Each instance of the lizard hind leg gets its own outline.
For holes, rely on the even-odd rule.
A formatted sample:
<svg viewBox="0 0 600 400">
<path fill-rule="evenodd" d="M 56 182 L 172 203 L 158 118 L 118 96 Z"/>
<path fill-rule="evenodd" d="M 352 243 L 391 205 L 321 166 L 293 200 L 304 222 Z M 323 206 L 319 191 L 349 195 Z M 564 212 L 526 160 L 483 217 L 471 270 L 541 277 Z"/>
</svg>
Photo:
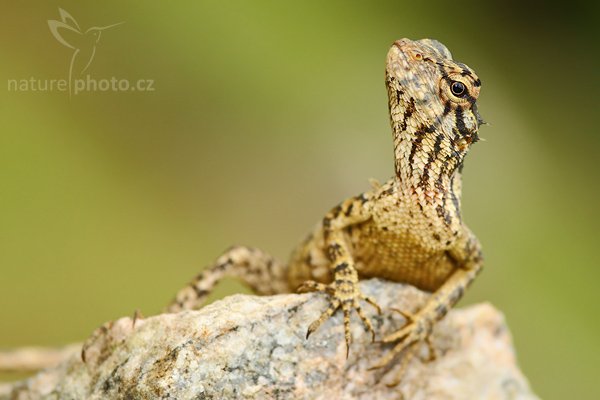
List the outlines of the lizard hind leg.
<svg viewBox="0 0 600 400">
<path fill-rule="evenodd" d="M 244 246 L 234 246 L 226 251 L 211 265 L 205 269 L 176 294 L 175 298 L 166 309 L 167 312 L 178 312 L 183 310 L 200 308 L 219 281 L 226 277 L 238 278 L 258 294 L 267 295 L 289 292 L 288 285 L 285 276 L 285 266 L 269 254 L 258 249 Z"/>
</svg>

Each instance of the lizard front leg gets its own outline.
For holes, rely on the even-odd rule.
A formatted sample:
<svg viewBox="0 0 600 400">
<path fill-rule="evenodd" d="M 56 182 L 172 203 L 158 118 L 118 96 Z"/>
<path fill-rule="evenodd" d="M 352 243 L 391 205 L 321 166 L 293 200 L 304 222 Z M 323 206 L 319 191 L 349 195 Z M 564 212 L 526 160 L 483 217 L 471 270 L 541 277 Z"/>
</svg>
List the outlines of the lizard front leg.
<svg viewBox="0 0 600 400">
<path fill-rule="evenodd" d="M 483 267 L 481 248 L 475 236 L 466 230 L 465 239 L 447 254 L 458 263 L 458 267 L 446 281 L 433 294 L 422 309 L 414 315 L 401 312 L 407 319 L 407 323 L 403 328 L 384 337 L 383 343 L 396 343 L 394 347 L 373 369 L 382 367 L 390 363 L 394 357 L 406 350 L 405 357 L 397 374 L 396 381 L 391 386 L 398 384 L 410 360 L 417 350 L 417 343 L 427 342 L 431 353 L 433 349 L 429 340 L 434 324 L 445 316 L 449 310 L 461 299 L 466 289 L 473 281 Z"/>
<path fill-rule="evenodd" d="M 352 337 L 350 331 L 350 321 L 351 311 L 355 310 L 367 329 L 371 333 L 374 341 L 375 332 L 370 321 L 364 314 L 360 305 L 361 300 L 366 301 L 376 308 L 380 314 L 381 310 L 374 300 L 364 295 L 360 290 L 358 284 L 359 279 L 345 234 L 344 228 L 365 220 L 369 218 L 365 206 L 366 198 L 364 194 L 356 198 L 350 199 L 333 209 L 323 220 L 323 234 L 326 253 L 333 271 L 333 282 L 328 284 L 312 281 L 306 281 L 297 290 L 301 292 L 318 291 L 328 293 L 330 300 L 329 306 L 316 321 L 310 324 L 307 333 L 307 338 L 340 308 L 344 315 L 344 324 L 345 340 L 347 349 L 346 356 L 348 357 Z"/>
</svg>

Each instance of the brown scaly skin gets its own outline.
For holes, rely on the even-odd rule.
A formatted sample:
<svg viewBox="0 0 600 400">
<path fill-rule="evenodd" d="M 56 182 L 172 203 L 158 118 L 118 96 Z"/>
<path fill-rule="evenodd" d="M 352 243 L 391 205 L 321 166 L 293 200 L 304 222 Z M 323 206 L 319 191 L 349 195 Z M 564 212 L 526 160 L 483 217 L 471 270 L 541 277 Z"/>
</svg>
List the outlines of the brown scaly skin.
<svg viewBox="0 0 600 400">
<path fill-rule="evenodd" d="M 215 284 L 225 275 L 240 277 L 261 295 L 288 292 L 292 290 L 325 292 L 329 296 L 330 306 L 308 328 L 308 336 L 340 308 L 344 314 L 345 338 L 348 348 L 351 342 L 350 315 L 354 309 L 374 336 L 373 327 L 360 308 L 363 299 L 379 309 L 375 302 L 361 293 L 358 284 L 359 279 L 377 277 L 410 284 L 433 293 L 426 305 L 413 315 L 400 311 L 407 317 L 408 325 L 384 338 L 384 342 L 396 344 L 393 350 L 377 366 L 387 365 L 399 352 L 407 351 L 402 370 L 411 358 L 417 343 L 427 342 L 433 326 L 462 296 L 464 291 L 483 267 L 479 242 L 462 221 L 460 207 L 462 163 L 470 145 L 478 140 L 478 127 L 482 122 L 475 105 L 482 83 L 469 67 L 453 60 L 447 48 L 437 41 L 426 39 L 415 41 L 404 39 L 395 42 L 387 54 L 386 83 L 394 142 L 395 176 L 386 183 L 355 197 L 348 199 L 332 209 L 315 228 L 313 232 L 293 253 L 287 267 L 260 250 L 243 247 L 235 247 L 226 252 L 210 267 L 179 292 L 168 310 L 172 312 L 200 306 Z"/>
</svg>

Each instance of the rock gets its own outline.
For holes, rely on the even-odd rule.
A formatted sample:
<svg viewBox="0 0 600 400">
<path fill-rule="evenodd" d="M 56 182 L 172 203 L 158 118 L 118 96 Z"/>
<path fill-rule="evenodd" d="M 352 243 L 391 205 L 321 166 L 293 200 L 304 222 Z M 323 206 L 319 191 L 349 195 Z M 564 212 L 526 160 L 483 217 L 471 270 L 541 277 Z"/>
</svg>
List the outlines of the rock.
<svg viewBox="0 0 600 400">
<path fill-rule="evenodd" d="M 384 370 L 368 371 L 391 347 L 371 342 L 371 338 L 355 314 L 352 321 L 353 344 L 347 361 L 340 312 L 328 321 L 307 340 L 305 336 L 307 327 L 327 307 L 323 295 L 313 294 L 294 294 L 265 297 L 234 295 L 195 311 L 159 315 L 134 322 L 129 318 L 122 318 L 97 329 L 84 346 L 85 362 L 76 354 L 60 365 L 12 386 L 10 394 L 0 395 L 0 399 L 222 399 L 226 398 L 291 399 L 410 399 L 536 399 L 517 366 L 509 332 L 501 314 L 487 303 L 452 311 L 435 327 L 432 341 L 438 358 L 428 362 L 428 347 L 423 343 L 419 356 L 412 359 L 400 384 L 394 387 L 385 386 L 396 378 L 400 359 Z M 384 311 L 380 317 L 368 306 L 364 307 L 379 335 L 401 327 L 405 321 L 401 315 L 390 311 L 390 307 L 415 312 L 429 295 L 409 286 L 374 279 L 362 283 L 363 292 L 377 299 Z"/>
</svg>

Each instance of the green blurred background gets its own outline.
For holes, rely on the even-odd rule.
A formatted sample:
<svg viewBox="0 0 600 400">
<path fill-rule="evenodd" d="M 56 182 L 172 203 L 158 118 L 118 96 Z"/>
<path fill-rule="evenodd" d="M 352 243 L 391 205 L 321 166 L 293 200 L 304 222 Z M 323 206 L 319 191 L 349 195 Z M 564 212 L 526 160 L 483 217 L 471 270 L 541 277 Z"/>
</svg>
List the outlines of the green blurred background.
<svg viewBox="0 0 600 400">
<path fill-rule="evenodd" d="M 159 312 L 186 281 L 232 243 L 259 246 L 283 258 L 332 204 L 368 188 L 367 178 L 387 179 L 392 173 L 392 147 L 383 79 L 384 58 L 393 39 L 432 37 L 444 42 L 457 58 L 475 69 L 484 82 L 478 109 L 490 124 L 480 129 L 484 141 L 475 145 L 465 165 L 464 209 L 468 223 L 484 244 L 487 266 L 462 303 L 489 301 L 504 312 L 513 333 L 520 364 L 537 394 L 547 399 L 599 399 L 600 325 L 598 318 L 599 240 L 598 117 L 598 7 L 575 1 L 560 6 L 547 3 L 526 7 L 519 2 L 357 2 L 205 1 L 83 2 L 65 1 L 5 3 L 0 16 L 0 122 L 0 348 L 32 344 L 59 345 L 84 339 L 97 325 L 140 309 L 147 315 Z M 65 92 L 9 92 L 8 79 L 66 79 L 71 52 L 51 35 L 46 20 L 59 19 L 58 6 L 68 11 L 83 28 L 126 22 L 103 33 L 88 73 L 94 78 L 154 79 L 155 92 L 94 92 L 69 97 Z M 240 290 L 241 285 L 230 282 L 221 288 L 220 295 Z"/>
</svg>

